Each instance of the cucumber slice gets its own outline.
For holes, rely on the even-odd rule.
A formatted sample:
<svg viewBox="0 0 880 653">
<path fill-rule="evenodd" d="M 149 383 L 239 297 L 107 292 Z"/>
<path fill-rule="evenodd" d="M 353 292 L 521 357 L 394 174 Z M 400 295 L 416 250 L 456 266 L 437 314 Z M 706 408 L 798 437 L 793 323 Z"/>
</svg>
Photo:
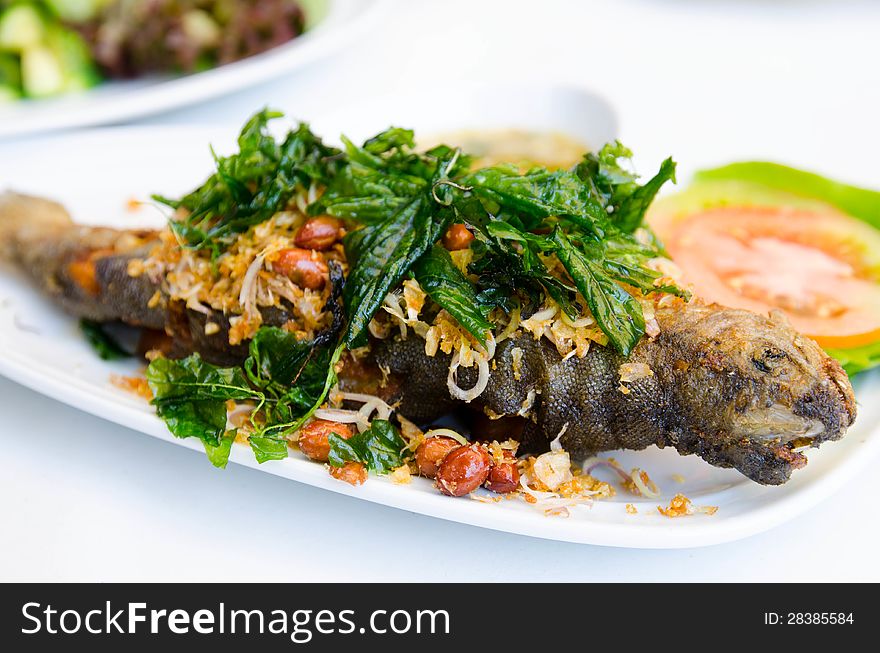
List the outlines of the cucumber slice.
<svg viewBox="0 0 880 653">
<path fill-rule="evenodd" d="M 100 10 L 108 3 L 106 0 L 44 0 L 47 5 L 63 20 L 74 23 L 87 21 L 95 17 Z"/>
<path fill-rule="evenodd" d="M 7 50 L 15 52 L 22 52 L 26 49 L 38 45 L 45 35 L 45 22 L 38 9 L 29 4 L 18 3 L 11 6 L 0 15 L 0 50 Z"/>
<path fill-rule="evenodd" d="M 0 86 L 16 90 L 20 93 L 21 83 L 20 63 L 18 57 L 12 54 L 0 53 Z"/>
<path fill-rule="evenodd" d="M 23 90 L 26 96 L 37 98 L 46 97 L 60 93 L 64 89 L 65 81 L 64 72 L 60 61 L 52 50 L 44 46 L 35 46 L 23 51 L 21 61 Z"/>
<path fill-rule="evenodd" d="M 76 32 L 60 27 L 55 27 L 47 32 L 46 45 L 52 52 L 60 64 L 63 77 L 63 83 L 62 92 L 82 91 L 100 82 L 100 77 L 91 58 L 91 54 L 84 40 Z"/>
<path fill-rule="evenodd" d="M 0 84 L 0 105 L 16 102 L 20 99 L 21 95 L 19 89 L 15 87 Z"/>
</svg>

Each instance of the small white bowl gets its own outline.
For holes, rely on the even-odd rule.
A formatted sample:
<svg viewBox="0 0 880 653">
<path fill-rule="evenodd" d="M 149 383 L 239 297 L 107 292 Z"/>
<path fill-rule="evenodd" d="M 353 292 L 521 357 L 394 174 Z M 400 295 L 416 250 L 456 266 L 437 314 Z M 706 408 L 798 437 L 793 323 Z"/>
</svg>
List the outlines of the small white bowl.
<svg viewBox="0 0 880 653">
<path fill-rule="evenodd" d="M 405 91 L 351 99 L 350 103 L 331 109 L 319 116 L 296 116 L 310 121 L 314 130 L 327 138 L 335 137 L 340 124 L 345 126 L 345 135 L 357 142 L 376 134 L 391 125 L 415 129 L 418 135 L 475 130 L 514 130 L 560 132 L 596 148 L 618 137 L 618 121 L 614 110 L 607 100 L 594 92 L 574 86 L 537 83 L 521 85 L 486 83 L 457 83 L 446 88 L 442 85 L 414 87 Z"/>
</svg>

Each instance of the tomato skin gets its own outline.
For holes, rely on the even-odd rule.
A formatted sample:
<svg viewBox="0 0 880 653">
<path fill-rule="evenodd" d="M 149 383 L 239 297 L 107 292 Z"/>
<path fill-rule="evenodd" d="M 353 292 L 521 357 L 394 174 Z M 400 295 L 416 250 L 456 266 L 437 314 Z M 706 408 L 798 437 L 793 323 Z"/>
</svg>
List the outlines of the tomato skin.
<svg viewBox="0 0 880 653">
<path fill-rule="evenodd" d="M 731 204 L 676 212 L 667 200 L 648 218 L 697 296 L 707 301 L 763 313 L 779 308 L 786 314 L 795 328 L 827 348 L 847 349 L 865 346 L 880 341 L 880 232 L 861 222 L 830 207 L 825 208 Z"/>
</svg>

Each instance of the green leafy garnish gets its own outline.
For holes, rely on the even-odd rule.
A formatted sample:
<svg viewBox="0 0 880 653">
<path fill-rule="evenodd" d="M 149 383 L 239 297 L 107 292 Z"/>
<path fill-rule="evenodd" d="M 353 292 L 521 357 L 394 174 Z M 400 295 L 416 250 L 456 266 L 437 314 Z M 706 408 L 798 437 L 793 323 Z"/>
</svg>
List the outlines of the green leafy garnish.
<svg viewBox="0 0 880 653">
<path fill-rule="evenodd" d="M 195 437 L 202 441 L 213 464 L 224 467 L 229 455 L 226 402 L 230 400 L 252 402 L 256 408 L 251 418 L 249 442 L 258 462 L 287 458 L 287 435 L 299 428 L 324 401 L 335 379 L 334 368 L 342 348 L 315 347 L 312 343 L 295 340 L 295 336 L 272 327 L 262 327 L 251 342 L 250 354 L 243 367 L 225 368 L 206 363 L 197 353 L 180 360 L 160 358 L 150 362 L 146 374 L 149 385 L 154 395 L 153 404 L 173 435 L 180 438 Z M 286 383 L 275 379 L 270 371 L 274 368 L 289 370 L 285 350 L 266 346 L 267 340 L 277 344 L 286 335 L 290 349 L 300 360 L 293 383 Z"/>
<path fill-rule="evenodd" d="M 476 171 L 464 177 L 462 184 L 471 188 L 474 193 L 493 202 L 511 214 L 517 216 L 525 229 L 531 230 L 539 226 L 542 221 L 550 216 L 572 219 L 583 229 L 601 238 L 611 225 L 607 211 L 590 193 L 590 188 L 572 171 L 551 171 L 541 168 L 534 168 L 523 175 L 515 165 L 506 164 Z"/>
<path fill-rule="evenodd" d="M 444 144 L 425 152 L 416 152 L 413 132 L 395 126 L 358 145 L 343 137 L 344 151 L 326 146 L 302 123 L 280 145 L 267 131 L 267 122 L 281 114 L 264 110 L 248 121 L 239 138 L 240 153 L 217 159 L 217 172 L 199 189 L 179 200 L 158 199 L 183 213 L 170 224 L 186 245 L 219 254 L 236 234 L 286 208 L 295 193 L 318 186 L 325 192 L 307 208 L 311 215 L 330 215 L 359 223 L 343 240 L 350 269 L 343 297 L 347 321 L 344 344 L 352 349 L 367 343 L 367 327 L 388 295 L 410 274 L 417 279 L 437 305 L 447 310 L 478 341 L 485 344 L 489 310 L 539 305 L 549 295 L 571 319 L 578 317 L 585 302 L 613 346 L 627 354 L 645 331 L 639 300 L 625 286 L 644 292 L 683 292 L 674 286 L 657 286 L 659 274 L 646 265 L 650 259 L 664 255 L 662 247 L 643 225 L 644 214 L 665 181 L 674 180 L 675 164 L 668 158 L 655 176 L 642 186 L 625 164 L 632 152 L 616 141 L 587 156 L 569 171 L 535 167 L 524 172 L 510 164 L 471 170 L 471 158 Z M 452 222 L 463 222 L 475 233 L 474 256 L 468 270 L 474 281 L 458 271 L 436 243 Z M 548 259 L 557 256 L 566 274 Z"/>
<path fill-rule="evenodd" d="M 326 194 L 309 210 L 364 221 L 364 226 L 347 234 L 344 243 L 350 268 L 344 296 L 349 324 L 345 342 L 350 348 L 366 344 L 366 328 L 389 292 L 398 286 L 420 257 L 434 245 L 452 219 L 453 213 L 440 201 L 435 187 L 461 171 L 467 160 L 456 151 L 442 146 L 423 154 L 413 152 L 412 131 L 394 128 L 380 134 L 359 147 L 346 140 L 346 153 L 350 163 L 328 188 Z"/>
<path fill-rule="evenodd" d="M 602 266 L 602 260 L 597 257 L 590 257 L 587 253 L 576 247 L 558 227 L 553 232 L 550 239 L 554 246 L 554 250 L 580 292 L 585 299 L 597 323 L 601 324 L 603 331 L 618 350 L 627 356 L 644 333 L 645 323 L 641 307 L 635 298 L 613 280 Z"/>
<path fill-rule="evenodd" d="M 197 353 L 181 360 L 158 358 L 151 362 L 146 371 L 146 377 L 154 396 L 152 403 L 156 406 L 157 413 L 174 436 L 181 438 L 195 437 L 203 442 L 214 466 L 224 467 L 228 458 L 229 448 L 222 445 L 227 433 L 226 425 L 227 419 L 226 401 L 231 400 L 253 400 L 259 396 L 249 387 L 242 371 L 236 368 L 219 368 L 203 361 Z"/>
<path fill-rule="evenodd" d="M 457 181 L 465 190 L 453 204 L 459 218 L 474 229 L 480 242 L 474 247 L 476 256 L 468 271 L 477 275 L 477 297 L 482 304 L 510 311 L 515 304 L 537 304 L 546 293 L 571 317 L 577 317 L 580 298 L 586 302 L 603 332 L 620 352 L 628 354 L 644 333 L 644 319 L 639 302 L 621 283 L 634 287 L 645 293 L 660 291 L 685 294 L 672 285 L 656 286 L 660 274 L 645 264 L 664 252 L 653 236 L 637 239 L 633 233 L 642 226 L 645 211 L 663 183 L 674 178 L 675 164 L 667 159 L 656 176 L 643 186 L 618 161 L 631 153 L 618 143 L 612 143 L 596 154 L 589 154 L 570 171 L 550 171 L 536 167 L 522 175 L 510 165 L 475 171 Z M 568 279 L 551 273 L 545 261 L 549 254 L 555 254 L 567 272 Z"/>
<path fill-rule="evenodd" d="M 455 265 L 448 251 L 441 246 L 435 245 L 418 260 L 414 268 L 415 277 L 421 287 L 438 305 L 446 310 L 466 329 L 475 336 L 482 345 L 486 345 L 486 331 L 491 330 L 492 324 L 487 320 L 480 307 L 474 287 Z"/>
<path fill-rule="evenodd" d="M 217 171 L 198 189 L 178 200 L 158 196 L 154 199 L 176 210 L 183 209 L 185 216 L 178 220 L 172 219 L 169 224 L 172 229 L 187 246 L 197 249 L 209 249 L 216 258 L 237 234 L 268 219 L 285 208 L 298 189 L 308 188 L 315 183 L 327 184 L 341 166 L 338 150 L 324 145 L 303 122 L 280 143 L 268 131 L 267 122 L 284 114 L 265 109 L 252 117 L 241 131 L 238 140 L 239 152 L 227 157 L 215 157 Z"/>
<path fill-rule="evenodd" d="M 287 435 L 301 427 L 324 401 L 336 379 L 335 367 L 341 355 L 342 316 L 339 304 L 341 288 L 341 269 L 334 265 L 331 269 L 332 293 L 326 309 L 335 316 L 331 327 L 311 340 L 299 340 L 296 335 L 275 327 L 261 327 L 249 343 L 249 355 L 241 367 L 219 367 L 203 361 L 197 353 L 180 360 L 159 358 L 151 362 L 146 373 L 158 414 L 177 438 L 196 437 L 201 440 L 212 463 L 221 467 L 225 466 L 231 447 L 226 441 L 231 436 L 226 428 L 227 417 L 226 402 L 230 400 L 252 402 L 255 406 L 249 426 L 249 442 L 257 462 L 287 458 Z"/>
<path fill-rule="evenodd" d="M 640 303 L 620 283 L 628 284 L 645 293 L 660 291 L 682 293 L 678 288 L 653 285 L 660 275 L 645 264 L 664 252 L 653 237 L 638 240 L 632 233 L 641 228 L 645 211 L 663 183 L 674 178 L 675 163 L 667 159 L 653 178 L 641 186 L 620 162 L 631 153 L 618 143 L 608 145 L 597 154 L 590 154 L 571 170 L 553 171 L 537 167 L 523 173 L 511 164 L 469 171 L 466 158 L 444 145 L 421 155 L 414 152 L 411 131 L 391 128 L 358 148 L 346 140 L 346 152 L 349 162 L 310 211 L 358 220 L 365 225 L 346 236 L 345 245 L 351 270 L 344 298 L 350 322 L 345 344 L 355 347 L 366 343 L 366 328 L 386 297 L 411 272 L 435 302 L 456 318 L 459 324 L 483 344 L 489 324 L 485 317 L 493 306 L 509 311 L 516 305 L 539 303 L 546 294 L 553 298 L 572 319 L 579 314 L 579 295 L 594 312 L 597 323 L 615 347 L 627 354 L 645 331 Z M 465 222 L 477 235 L 470 272 L 478 277 L 475 284 L 458 272 L 434 243 L 453 221 Z M 555 253 L 561 260 L 570 278 L 554 274 L 544 260 Z M 559 233 L 554 240 L 540 233 Z"/>
<path fill-rule="evenodd" d="M 347 439 L 332 433 L 328 437 L 330 445 L 329 463 L 335 467 L 340 467 L 349 462 L 360 462 L 371 471 L 381 474 L 385 474 L 404 464 L 407 445 L 396 427 L 386 420 L 376 418 L 371 424 L 370 428 Z"/>
<path fill-rule="evenodd" d="M 86 319 L 81 319 L 79 324 L 82 332 L 90 344 L 102 360 L 114 360 L 131 357 L 133 355 L 124 349 L 105 329 L 101 323 Z"/>
</svg>

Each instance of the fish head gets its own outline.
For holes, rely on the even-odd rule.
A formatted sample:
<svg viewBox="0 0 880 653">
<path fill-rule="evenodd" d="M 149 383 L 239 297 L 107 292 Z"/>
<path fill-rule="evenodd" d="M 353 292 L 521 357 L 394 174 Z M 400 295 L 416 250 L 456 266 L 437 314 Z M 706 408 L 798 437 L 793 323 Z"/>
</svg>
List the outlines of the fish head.
<svg viewBox="0 0 880 653">
<path fill-rule="evenodd" d="M 781 311 L 773 311 L 767 318 L 755 314 L 755 330 L 746 338 L 743 333 L 731 334 L 730 340 L 736 352 L 736 366 L 749 381 L 740 400 L 740 410 L 734 410 L 732 425 L 733 432 L 755 438 L 784 443 L 795 441 L 801 447 L 840 438 L 855 419 L 856 413 L 854 393 L 848 377 L 838 362 L 826 354 L 815 341 L 796 332 Z"/>
<path fill-rule="evenodd" d="M 850 381 L 840 364 L 825 353 L 816 342 L 794 330 L 783 313 L 776 311 L 767 316 L 744 311 L 713 306 L 704 311 L 694 311 L 692 320 L 680 337 L 690 339 L 690 346 L 696 348 L 697 369 L 690 370 L 688 403 L 691 415 L 700 415 L 692 421 L 701 425 L 699 450 L 712 450 L 713 464 L 734 467 L 754 480 L 767 484 L 785 483 L 793 470 L 805 466 L 807 461 L 802 451 L 826 441 L 840 439 L 856 417 L 855 399 Z"/>
</svg>

